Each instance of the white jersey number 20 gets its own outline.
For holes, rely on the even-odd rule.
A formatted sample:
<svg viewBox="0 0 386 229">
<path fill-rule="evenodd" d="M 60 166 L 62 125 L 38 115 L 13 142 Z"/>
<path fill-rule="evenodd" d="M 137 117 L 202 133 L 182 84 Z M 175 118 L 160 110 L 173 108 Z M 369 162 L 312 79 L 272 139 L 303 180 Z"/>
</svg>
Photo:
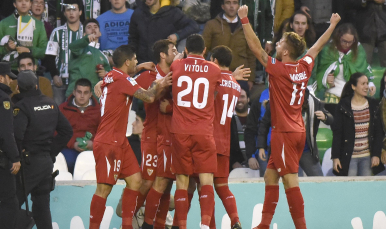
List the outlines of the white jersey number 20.
<svg viewBox="0 0 386 229">
<path fill-rule="evenodd" d="M 194 83 L 194 86 L 191 78 L 187 76 L 181 76 L 178 78 L 177 85 L 179 87 L 181 87 L 183 82 L 187 82 L 187 88 L 181 91 L 177 94 L 177 105 L 183 107 L 191 107 L 191 102 L 182 100 L 182 97 L 189 94 L 193 91 L 193 97 L 192 102 L 194 107 L 198 109 L 202 109 L 206 107 L 208 97 L 209 87 L 209 81 L 205 78 L 197 78 Z M 202 102 L 198 102 L 199 90 L 199 89 L 202 83 L 203 85 L 203 97 Z"/>
</svg>

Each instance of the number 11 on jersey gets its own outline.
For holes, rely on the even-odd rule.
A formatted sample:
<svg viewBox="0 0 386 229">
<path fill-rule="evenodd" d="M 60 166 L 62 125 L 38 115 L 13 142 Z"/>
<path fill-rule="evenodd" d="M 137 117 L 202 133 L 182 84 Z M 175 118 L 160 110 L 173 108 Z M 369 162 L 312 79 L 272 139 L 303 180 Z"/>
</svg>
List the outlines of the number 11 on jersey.
<svg viewBox="0 0 386 229">
<path fill-rule="evenodd" d="M 300 92 L 299 95 L 300 95 L 297 105 L 300 105 L 301 101 L 302 98 L 304 94 L 303 95 L 304 88 L 305 90 L 304 83 L 305 82 L 302 82 L 300 90 L 298 90 L 297 86 L 299 85 L 295 83 L 293 83 L 293 89 L 294 89 L 292 93 L 292 97 L 290 103 L 291 106 L 294 105 L 295 99 L 296 99 L 296 95 L 298 91 Z"/>
</svg>

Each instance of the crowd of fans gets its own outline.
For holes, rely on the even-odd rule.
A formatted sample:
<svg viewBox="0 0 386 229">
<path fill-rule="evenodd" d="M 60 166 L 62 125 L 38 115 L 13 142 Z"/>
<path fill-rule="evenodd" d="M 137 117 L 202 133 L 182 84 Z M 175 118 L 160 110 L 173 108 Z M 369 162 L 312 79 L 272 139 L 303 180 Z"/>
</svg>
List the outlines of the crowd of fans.
<svg viewBox="0 0 386 229">
<path fill-rule="evenodd" d="M 227 45 L 232 51 L 231 72 L 241 65 L 252 69 L 249 81 L 240 83 L 242 90 L 232 122 L 232 147 L 230 169 L 246 166 L 259 170 L 263 176 L 270 147 L 270 115 L 268 86 L 256 99 L 249 96 L 267 81 L 263 68 L 249 48 L 237 12 L 241 3 L 249 6 L 248 18 L 268 55 L 275 56 L 275 46 L 284 32 L 292 31 L 303 37 L 309 49 L 328 27 L 331 13 L 338 12 L 342 19 L 331 40 L 317 57 L 303 105 L 304 120 L 307 128 L 307 141 L 300 164 L 307 176 L 322 176 L 316 137 L 320 121 L 331 126 L 333 133 L 332 156 L 335 175 L 368 175 L 380 173 L 386 161 L 386 147 L 384 139 L 386 117 L 385 106 L 385 76 L 376 78 L 372 70 L 374 66 L 381 68 L 386 67 L 386 0 L 275 0 L 246 0 L 242 2 L 235 0 L 214 0 L 210 1 L 190 0 L 183 1 L 155 0 L 137 1 L 115 0 L 86 1 L 82 0 L 10 0 L 0 3 L 0 61 L 10 62 L 14 73 L 24 70 L 33 70 L 39 77 L 39 87 L 43 94 L 53 98 L 72 125 L 74 135 L 62 152 L 67 160 L 69 171 L 73 172 L 76 157 L 81 151 L 93 149 L 92 141 L 100 121 L 100 106 L 93 91 L 96 83 L 113 68 L 112 53 L 119 46 L 125 44 L 133 45 L 139 63 L 156 62 L 152 49 L 153 44 L 160 39 L 170 39 L 182 52 L 185 38 L 194 33 L 202 33 L 206 47 L 206 58 L 210 58 L 211 50 L 219 45 Z M 139 135 L 145 117 L 141 103 L 137 101 L 134 106 L 138 114 L 133 135 Z M 88 136 L 87 144 L 80 146 L 76 139 Z M 141 140 L 133 136 L 129 140 L 134 143 Z M 14 84 L 13 91 L 17 98 L 17 91 Z M 379 94 L 380 103 L 374 99 Z"/>
</svg>

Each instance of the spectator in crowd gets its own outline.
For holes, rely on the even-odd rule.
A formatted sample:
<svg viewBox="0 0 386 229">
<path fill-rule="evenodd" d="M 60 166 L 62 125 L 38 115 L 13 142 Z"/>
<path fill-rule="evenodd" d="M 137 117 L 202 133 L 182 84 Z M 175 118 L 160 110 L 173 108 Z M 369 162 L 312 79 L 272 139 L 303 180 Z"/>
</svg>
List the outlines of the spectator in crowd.
<svg viewBox="0 0 386 229">
<path fill-rule="evenodd" d="M 110 50 L 109 52 L 112 57 L 112 52 L 118 47 L 122 45 L 128 44 L 129 28 L 130 22 L 134 11 L 131 9 L 127 9 L 125 4 L 126 0 L 110 0 L 112 9 L 104 13 L 97 18 L 100 26 L 100 30 L 102 34 L 100 41 L 100 49 L 104 51 Z"/>
<path fill-rule="evenodd" d="M 39 88 L 43 95 L 53 98 L 53 94 L 50 80 L 43 76 L 43 72 L 38 70 L 38 66 L 35 62 L 35 60 L 31 54 L 32 53 L 23 53 L 18 56 L 17 62 L 18 60 L 18 72 L 22 71 L 29 70 L 33 71 L 38 77 L 38 83 Z M 13 96 L 19 97 L 17 95 L 19 93 L 16 89 L 17 83 L 17 81 L 13 81 L 11 84 L 11 88 L 13 92 Z M 19 100 L 19 98 L 14 99 Z"/>
<path fill-rule="evenodd" d="M 138 63 L 150 61 L 156 62 L 153 54 L 152 47 L 155 42 L 161 39 L 168 39 L 175 43 L 186 38 L 191 34 L 198 32 L 199 28 L 196 22 L 189 18 L 179 9 L 173 6 L 169 5 L 161 7 L 159 0 L 150 0 L 146 1 L 143 1 L 139 7 L 134 12 L 130 22 L 129 33 L 129 45 L 133 46 L 137 55 Z"/>
<path fill-rule="evenodd" d="M 368 64 L 372 63 L 373 52 L 375 47 L 379 47 L 378 48 L 381 67 L 386 67 L 386 4 L 384 0 L 349 0 L 350 5 L 355 11 L 355 17 L 353 17 L 353 22 L 359 34 L 359 40 L 363 46 L 363 47 L 366 52 Z"/>
<path fill-rule="evenodd" d="M 376 113 L 378 108 L 378 101 L 372 98 L 367 97 L 369 89 L 368 80 L 367 76 L 362 73 L 358 72 L 353 74 L 343 88 L 341 99 L 336 109 L 334 117 L 334 122 L 332 126 L 333 136 L 332 151 L 333 169 L 333 173 L 338 176 L 369 176 L 373 173 L 375 175 L 384 170 L 384 166 L 380 161 L 383 139 L 381 121 Z"/>
<path fill-rule="evenodd" d="M 52 76 L 53 82 L 54 101 L 59 105 L 65 101 L 65 95 L 69 81 L 69 64 L 71 51 L 69 49 L 69 45 L 73 42 L 83 37 L 83 26 L 80 21 L 80 17 L 82 14 L 81 8 L 83 8 L 82 0 L 64 0 L 63 13 L 67 20 L 67 21 L 64 25 L 54 29 L 50 37 L 46 51 L 45 66 Z"/>
<path fill-rule="evenodd" d="M 243 164 L 245 160 L 242 152 L 240 148 L 239 133 L 237 128 L 237 124 L 235 115 L 232 116 L 231 125 L 231 130 L 230 135 L 231 133 L 230 150 L 229 167 L 229 171 L 230 173 L 233 169 L 240 168 L 244 168 Z"/>
<path fill-rule="evenodd" d="M 249 112 L 249 104 L 250 100 L 248 87 L 245 87 L 245 85 L 241 85 L 241 92 L 235 108 L 234 118 L 236 122 L 237 129 L 239 141 L 240 148 L 245 160 L 246 158 L 245 146 L 244 137 L 244 132 L 246 127 L 247 121 L 247 116 Z"/>
<path fill-rule="evenodd" d="M 266 88 L 257 99 L 252 102 L 251 108 L 247 117 L 247 122 L 244 134 L 245 146 L 246 152 L 246 156 L 248 160 L 248 167 L 254 170 L 260 169 L 260 177 L 263 177 L 266 169 L 267 164 L 267 160 L 262 160 L 259 156 L 259 151 L 257 147 L 257 137 L 259 124 L 261 121 L 266 111 L 266 105 L 269 100 L 269 90 L 270 89 Z M 267 139 L 270 143 L 270 130 Z M 266 151 L 267 156 L 269 151 Z M 269 145 L 268 141 L 266 145 Z"/>
<path fill-rule="evenodd" d="M 293 16 L 294 10 L 294 0 L 276 0 L 275 4 L 274 29 L 275 34 L 279 29 L 280 26 L 284 20 L 291 17 L 292 14 Z"/>
<path fill-rule="evenodd" d="M 238 0 L 223 0 L 222 7 L 225 13 L 220 13 L 216 18 L 211 20 L 206 23 L 203 33 L 203 37 L 205 41 L 205 45 L 208 53 L 215 47 L 219 45 L 224 45 L 229 47 L 232 51 L 232 61 L 230 67 L 230 71 L 234 71 L 237 67 L 241 65 L 252 70 L 248 83 L 249 89 L 252 88 L 255 77 L 256 59 L 253 54 L 250 50 L 246 41 L 240 20 L 237 15 L 237 11 L 240 6 Z M 241 86 L 244 83 L 240 82 Z"/>
<path fill-rule="evenodd" d="M 335 106 L 340 100 L 343 88 L 345 84 L 350 78 L 351 75 L 356 72 L 362 72 L 370 78 L 368 79 L 372 79 L 373 75 L 370 67 L 366 60 L 366 54 L 362 46 L 359 42 L 357 32 L 352 24 L 342 24 L 335 30 L 332 38 L 332 42 L 325 46 L 319 55 L 319 59 L 320 59 L 317 70 L 318 90 L 325 92 L 324 95 L 326 104 L 326 108 L 331 113 L 335 112 Z M 374 84 L 370 81 L 369 85 L 370 89 L 370 95 L 374 95 L 376 89 Z"/>
<path fill-rule="evenodd" d="M 45 8 L 45 1 L 43 0 L 32 0 L 32 4 L 31 9 L 32 15 L 35 19 L 43 22 L 46 32 L 47 38 L 48 40 L 53 30 L 53 28 L 49 22 L 44 20 L 43 19 L 42 15 L 43 15 Z"/>
<path fill-rule="evenodd" d="M 292 31 L 296 33 L 302 37 L 305 41 L 307 45 L 307 47 L 305 53 L 306 53 L 309 48 L 314 44 L 316 36 L 313 24 L 312 23 L 310 18 L 307 14 L 302 11 L 296 11 L 290 18 L 287 31 Z"/>
<path fill-rule="evenodd" d="M 75 83 L 78 79 L 85 78 L 91 82 L 93 92 L 93 88 L 98 81 L 104 77 L 106 73 L 110 71 L 110 67 L 108 58 L 99 50 L 99 45 L 98 41 L 101 34 L 99 30 L 99 22 L 95 19 L 87 19 L 83 25 L 84 33 L 82 38 L 72 42 L 69 46 L 71 52 L 71 56 L 69 64 L 69 71 L 70 77 L 68 87 L 66 92 L 66 96 L 69 96 L 72 92 L 74 88 Z"/>
<path fill-rule="evenodd" d="M 382 136 L 385 136 L 386 130 L 386 92 L 385 88 L 386 82 L 386 71 L 385 71 L 381 80 L 380 85 L 380 95 L 379 97 L 381 100 L 379 107 L 379 113 L 377 114 L 380 118 L 382 123 L 383 133 L 383 135 Z M 382 145 L 382 149 L 381 160 L 382 164 L 386 164 L 386 138 L 384 137 L 383 140 Z"/>
<path fill-rule="evenodd" d="M 329 26 L 330 15 L 332 14 L 333 5 L 333 1 L 331 0 L 317 1 L 319 0 L 294 0 L 295 10 L 296 11 L 301 11 L 306 14 L 306 16 L 310 19 L 312 19 L 313 25 L 315 29 L 316 39 L 317 39 L 326 31 Z"/>
<path fill-rule="evenodd" d="M 0 56 L 4 56 L 2 60 L 12 62 L 20 54 L 25 52 L 30 53 L 30 51 L 35 59 L 42 59 L 44 56 L 44 51 L 47 45 L 47 39 L 44 26 L 42 22 L 33 18 L 28 14 L 31 7 L 31 0 L 15 0 L 14 5 L 16 8 L 15 13 L 0 21 Z M 12 70 L 17 72 L 17 62 L 15 61 L 12 65 Z"/>
<path fill-rule="evenodd" d="M 141 152 L 141 137 L 144 127 L 143 123 L 145 122 L 146 114 L 144 110 L 140 110 L 136 112 L 136 117 L 135 121 L 132 124 L 132 135 L 131 135 L 127 138 L 132 148 L 137 159 L 139 165 L 141 165 L 141 159 L 142 161 Z"/>
<path fill-rule="evenodd" d="M 278 43 L 282 37 L 282 36 L 285 32 L 289 32 L 289 26 L 290 18 L 288 18 L 284 20 L 283 21 L 278 30 L 274 34 L 273 41 L 273 45 L 276 45 L 277 41 Z"/>
<path fill-rule="evenodd" d="M 256 1 L 252 0 L 246 0 L 245 3 L 250 10 L 248 12 L 248 18 L 251 24 L 253 29 L 257 35 L 260 39 L 265 50 L 268 54 L 271 53 L 275 45 L 272 44 L 273 34 L 273 15 L 270 0 L 260 0 Z"/>
<path fill-rule="evenodd" d="M 303 103 L 302 110 L 303 119 L 305 124 L 306 132 L 306 141 L 305 145 L 304 150 L 300 159 L 299 164 L 307 176 L 323 176 L 319 158 L 319 153 L 316 141 L 316 136 L 319 128 L 320 120 L 327 125 L 331 125 L 333 122 L 333 117 L 328 111 L 324 109 L 324 103 L 314 96 L 307 88 L 305 92 L 305 99 Z M 265 149 L 268 148 L 270 152 L 270 145 L 267 145 L 267 138 L 269 130 L 271 126 L 271 113 L 269 104 L 268 102 L 264 116 L 261 121 L 259 126 L 258 133 L 257 147 L 259 150 L 259 158 L 263 161 L 267 161 Z"/>
<path fill-rule="evenodd" d="M 66 102 L 62 103 L 59 108 L 71 125 L 73 130 L 73 136 L 67 144 L 67 147 L 61 151 L 66 160 L 69 172 L 73 173 L 77 156 L 82 152 L 86 150 L 93 150 L 93 140 L 100 122 L 100 106 L 96 99 L 92 95 L 92 86 L 90 81 L 84 77 L 76 81 L 72 95 L 69 96 Z M 85 137 L 87 132 L 92 133 L 92 138 L 87 141 L 87 146 L 79 146 L 80 142 L 76 139 Z"/>
</svg>

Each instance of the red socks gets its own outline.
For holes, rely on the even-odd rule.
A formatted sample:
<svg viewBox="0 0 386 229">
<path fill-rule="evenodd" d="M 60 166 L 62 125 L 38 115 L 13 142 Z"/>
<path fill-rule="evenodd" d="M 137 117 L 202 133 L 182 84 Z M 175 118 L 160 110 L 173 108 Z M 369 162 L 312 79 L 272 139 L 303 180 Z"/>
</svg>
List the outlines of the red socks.
<svg viewBox="0 0 386 229">
<path fill-rule="evenodd" d="M 269 228 L 270 225 L 279 199 L 279 186 L 277 185 L 269 185 L 265 186 L 265 196 L 263 208 L 262 213 L 262 218 L 261 222 L 257 228 L 262 229 Z"/>
<path fill-rule="evenodd" d="M 145 218 L 144 220 L 147 224 L 152 225 L 158 209 L 160 204 L 160 200 L 163 194 L 156 191 L 155 189 L 151 188 L 148 194 L 146 199 L 145 212 Z"/>
<path fill-rule="evenodd" d="M 105 209 L 106 199 L 103 198 L 94 194 L 91 202 L 90 209 L 90 224 L 89 229 L 99 229 L 104 213 Z"/>
<path fill-rule="evenodd" d="M 137 201 L 137 205 L 135 211 L 135 215 L 143 205 L 146 199 L 146 195 L 148 194 L 144 195 L 139 192 Z"/>
<path fill-rule="evenodd" d="M 189 208 L 188 195 L 188 194 L 187 190 L 179 189 L 177 189 L 174 196 L 175 200 L 175 212 L 178 212 L 178 221 L 179 229 L 186 229 L 187 227 L 187 216 Z"/>
<path fill-rule="evenodd" d="M 290 212 L 295 225 L 296 229 L 306 229 L 306 223 L 304 215 L 304 201 L 299 187 L 294 187 L 286 190 L 286 194 Z"/>
<path fill-rule="evenodd" d="M 214 208 L 210 223 L 209 228 L 212 229 L 216 229 L 215 216 L 215 210 Z"/>
<path fill-rule="evenodd" d="M 201 224 L 204 225 L 209 226 L 214 209 L 215 202 L 214 199 L 214 193 L 213 186 L 209 185 L 203 185 L 201 188 L 199 202 L 200 200 L 201 212 Z"/>
<path fill-rule="evenodd" d="M 236 201 L 234 196 L 230 190 L 228 185 L 224 185 L 226 186 L 222 186 L 215 188 L 217 193 L 219 197 L 222 201 L 227 213 L 231 220 L 231 225 L 233 225 L 239 222 L 239 218 L 237 210 Z"/>
<path fill-rule="evenodd" d="M 138 195 L 139 195 L 139 192 L 126 188 L 125 187 L 122 199 L 122 229 L 132 229 L 132 222 L 134 213 L 136 208 Z"/>
</svg>

